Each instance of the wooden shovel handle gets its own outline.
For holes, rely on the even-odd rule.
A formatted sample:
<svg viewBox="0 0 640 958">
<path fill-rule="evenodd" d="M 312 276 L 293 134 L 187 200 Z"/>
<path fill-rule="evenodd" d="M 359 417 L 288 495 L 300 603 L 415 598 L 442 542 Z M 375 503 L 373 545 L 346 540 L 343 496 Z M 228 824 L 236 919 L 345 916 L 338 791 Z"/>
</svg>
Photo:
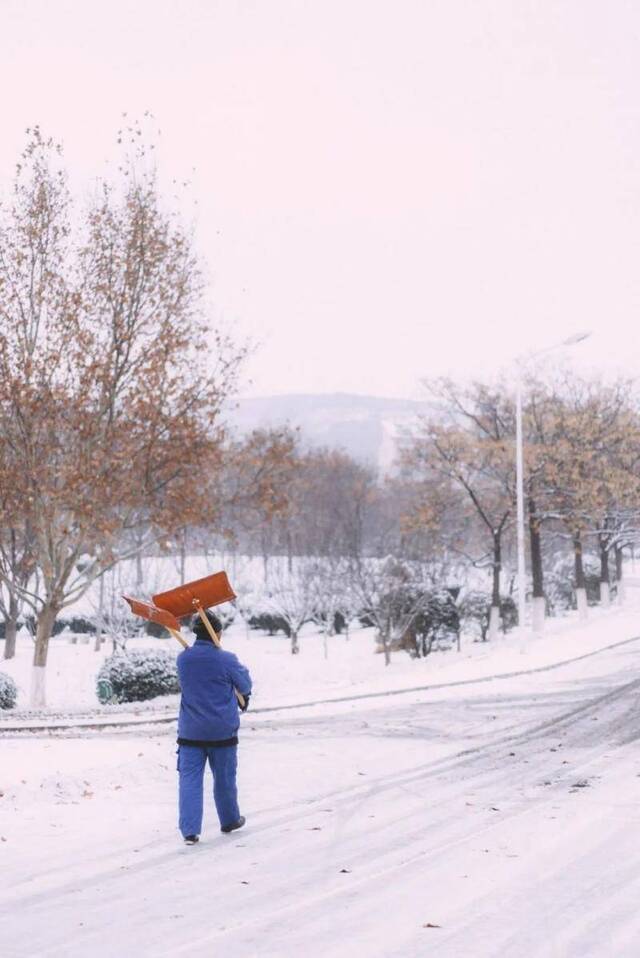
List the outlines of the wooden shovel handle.
<svg viewBox="0 0 640 958">
<path fill-rule="evenodd" d="M 168 630 L 173 637 L 185 648 L 190 648 L 187 642 L 178 631 L 168 628 Z"/>
</svg>

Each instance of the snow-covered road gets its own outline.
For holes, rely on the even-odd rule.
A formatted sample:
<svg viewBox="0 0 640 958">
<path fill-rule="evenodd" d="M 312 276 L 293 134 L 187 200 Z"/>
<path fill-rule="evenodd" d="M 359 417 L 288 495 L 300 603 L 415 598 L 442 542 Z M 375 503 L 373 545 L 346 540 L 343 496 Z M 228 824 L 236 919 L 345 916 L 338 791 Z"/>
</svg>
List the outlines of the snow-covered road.
<svg viewBox="0 0 640 958">
<path fill-rule="evenodd" d="M 246 718 L 242 737 L 240 787 L 247 828 L 231 836 L 221 836 L 210 813 L 201 845 L 186 849 L 175 832 L 175 765 L 172 733 L 107 735 L 71 740 L 15 739 L 1 743 L 15 776 L 2 782 L 0 805 L 0 952 L 5 958 L 199 956 L 327 956 L 474 958 L 625 958 L 640 955 L 640 754 L 640 643 L 624 646 L 552 671 L 479 685 Z"/>
</svg>

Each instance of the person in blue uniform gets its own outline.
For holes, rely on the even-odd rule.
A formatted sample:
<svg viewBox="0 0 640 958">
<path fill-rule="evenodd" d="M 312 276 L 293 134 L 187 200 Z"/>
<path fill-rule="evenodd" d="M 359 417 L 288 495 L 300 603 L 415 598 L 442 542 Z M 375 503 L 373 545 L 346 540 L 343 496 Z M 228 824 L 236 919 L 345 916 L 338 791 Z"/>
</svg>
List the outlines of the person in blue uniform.
<svg viewBox="0 0 640 958">
<path fill-rule="evenodd" d="M 200 616 L 195 616 L 192 625 L 196 642 L 177 656 L 177 664 L 181 695 L 178 725 L 179 827 L 186 844 L 196 844 L 201 833 L 203 814 L 203 779 L 207 761 L 213 776 L 213 797 L 222 833 L 229 833 L 245 825 L 245 817 L 240 814 L 236 785 L 238 733 L 240 719 L 239 710 L 246 711 L 252 689 L 250 673 L 234 654 L 217 646 L 212 640 Z M 214 613 L 207 611 L 206 616 L 219 637 L 222 631 L 221 622 Z M 239 706 L 236 690 L 245 701 Z"/>
</svg>

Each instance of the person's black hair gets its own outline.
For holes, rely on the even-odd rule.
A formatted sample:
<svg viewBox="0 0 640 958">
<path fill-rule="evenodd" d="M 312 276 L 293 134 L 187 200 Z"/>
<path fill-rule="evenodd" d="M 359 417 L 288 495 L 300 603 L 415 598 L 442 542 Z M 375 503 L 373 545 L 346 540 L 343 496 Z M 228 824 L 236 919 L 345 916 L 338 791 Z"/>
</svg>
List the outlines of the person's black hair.
<svg viewBox="0 0 640 958">
<path fill-rule="evenodd" d="M 197 638 L 211 640 L 211 637 L 204 623 L 198 613 L 192 618 L 191 628 Z M 223 628 L 222 623 L 216 614 L 209 610 L 205 610 L 205 614 L 216 633 L 220 636 Z"/>
</svg>

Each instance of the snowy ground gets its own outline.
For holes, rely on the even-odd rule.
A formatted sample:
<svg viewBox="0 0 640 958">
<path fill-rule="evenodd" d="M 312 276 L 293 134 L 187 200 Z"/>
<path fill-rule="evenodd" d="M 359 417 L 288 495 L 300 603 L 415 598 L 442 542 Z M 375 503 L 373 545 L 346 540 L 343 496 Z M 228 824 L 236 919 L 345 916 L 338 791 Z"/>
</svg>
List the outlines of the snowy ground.
<svg viewBox="0 0 640 958">
<path fill-rule="evenodd" d="M 423 958 L 634 958 L 639 954 L 640 762 L 635 744 L 640 734 L 640 640 L 545 672 L 390 697 L 245 716 L 241 741 L 240 790 L 247 828 L 229 837 L 220 834 L 210 808 L 201 845 L 186 849 L 175 832 L 175 730 L 97 735 L 70 739 L 25 738 L 0 740 L 0 940 L 5 958 L 209 956 L 223 952 L 242 958 L 348 956 Z M 457 680 L 538 667 L 640 634 L 639 588 L 626 609 L 596 615 L 586 628 L 571 620 L 522 654 L 519 640 L 503 640 L 490 651 L 450 652 L 419 663 L 397 656 L 389 670 L 355 637 L 329 653 L 335 668 L 323 672 L 322 643 L 310 635 L 299 658 L 287 654 L 285 641 L 235 636 L 233 645 L 256 673 L 262 706 L 314 699 L 322 693 Z"/>
</svg>

